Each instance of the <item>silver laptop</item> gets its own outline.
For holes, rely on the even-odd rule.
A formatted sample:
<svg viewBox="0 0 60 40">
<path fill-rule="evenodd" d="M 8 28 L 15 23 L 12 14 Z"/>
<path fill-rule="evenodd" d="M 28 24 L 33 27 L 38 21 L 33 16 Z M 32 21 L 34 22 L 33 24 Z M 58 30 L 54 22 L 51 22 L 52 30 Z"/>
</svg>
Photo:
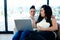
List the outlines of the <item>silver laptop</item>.
<svg viewBox="0 0 60 40">
<path fill-rule="evenodd" d="M 33 30 L 31 20 L 29 19 L 23 19 L 19 20 L 15 20 L 15 25 L 17 30 L 21 31 L 26 30 L 32 31 Z"/>
</svg>

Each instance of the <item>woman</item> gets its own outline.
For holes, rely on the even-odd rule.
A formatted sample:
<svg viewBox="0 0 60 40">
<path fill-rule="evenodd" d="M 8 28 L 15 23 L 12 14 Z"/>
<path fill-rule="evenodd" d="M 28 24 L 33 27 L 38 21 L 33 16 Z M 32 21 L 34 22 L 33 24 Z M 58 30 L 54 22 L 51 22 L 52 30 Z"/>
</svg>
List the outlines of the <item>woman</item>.
<svg viewBox="0 0 60 40">
<path fill-rule="evenodd" d="M 31 39 L 32 40 L 55 40 L 55 36 L 54 31 L 57 30 L 58 30 L 58 29 L 55 17 L 53 16 L 52 15 L 52 11 L 51 7 L 47 5 L 43 5 L 41 8 L 39 17 L 36 23 L 37 28 L 37 32 L 34 32 L 30 35 Z M 44 29 L 44 27 L 39 25 L 38 27 L 38 23 L 42 24 L 40 23 L 44 24 L 40 21 L 43 21 L 45 18 L 46 23 L 49 23 L 50 24 L 48 28 L 46 24 Z"/>
</svg>

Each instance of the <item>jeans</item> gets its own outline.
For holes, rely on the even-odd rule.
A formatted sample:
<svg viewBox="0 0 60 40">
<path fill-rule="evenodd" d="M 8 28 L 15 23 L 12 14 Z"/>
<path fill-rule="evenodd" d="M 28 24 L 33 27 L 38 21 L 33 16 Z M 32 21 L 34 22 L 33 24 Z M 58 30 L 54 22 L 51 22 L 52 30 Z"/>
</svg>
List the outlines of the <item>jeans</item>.
<svg viewBox="0 0 60 40">
<path fill-rule="evenodd" d="M 24 40 L 26 36 L 30 33 L 28 30 L 23 30 L 25 31 L 17 31 L 13 38 L 11 39 L 14 40 Z"/>
</svg>

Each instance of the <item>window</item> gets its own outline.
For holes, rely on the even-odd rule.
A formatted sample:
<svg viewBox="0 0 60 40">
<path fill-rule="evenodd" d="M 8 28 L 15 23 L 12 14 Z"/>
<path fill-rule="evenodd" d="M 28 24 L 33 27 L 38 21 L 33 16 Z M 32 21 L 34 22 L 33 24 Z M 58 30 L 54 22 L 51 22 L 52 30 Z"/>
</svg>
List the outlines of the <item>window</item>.
<svg viewBox="0 0 60 40">
<path fill-rule="evenodd" d="M 4 31 L 3 33 L 6 32 L 10 33 L 10 30 L 11 32 L 14 30 L 15 24 L 14 20 L 28 17 L 29 16 L 29 9 L 32 5 L 35 5 L 36 6 L 36 15 L 38 15 L 40 8 L 42 5 L 46 4 L 46 5 L 50 5 L 52 8 L 53 9 L 53 15 L 55 15 L 56 16 L 57 21 L 60 21 L 60 0 L 0 0 L 0 31 Z M 7 4 L 4 3 L 5 1 L 7 1 Z M 4 13 L 5 11 L 7 12 L 7 14 L 6 13 Z M 7 10 L 4 10 L 4 9 L 7 9 Z M 6 17 L 6 15 L 8 16 Z M 6 23 L 7 20 L 7 23 Z M 5 20 L 5 19 L 7 19 Z M 57 3 L 58 3 L 58 4 Z M 23 16 L 24 15 L 24 16 Z M 6 24 L 5 23 L 6 23 Z M 8 23 L 8 24 L 7 24 Z"/>
<path fill-rule="evenodd" d="M 5 31 L 5 22 L 4 11 L 4 0 L 0 0 L 0 31 Z"/>
<path fill-rule="evenodd" d="M 60 0 L 49 0 L 49 4 L 52 8 L 53 12 L 53 16 L 54 14 L 55 16 L 58 22 L 59 20 L 60 22 Z"/>
<path fill-rule="evenodd" d="M 13 31 L 14 30 L 15 24 L 14 20 L 23 18 L 29 16 L 29 10 L 30 6 L 35 5 L 37 10 L 35 11 L 37 11 L 36 15 L 37 15 L 39 10 L 42 5 L 47 4 L 47 0 L 7 0 L 7 8 L 8 20 L 8 29 L 9 31 Z M 23 17 L 23 15 L 24 15 L 24 16 Z"/>
</svg>

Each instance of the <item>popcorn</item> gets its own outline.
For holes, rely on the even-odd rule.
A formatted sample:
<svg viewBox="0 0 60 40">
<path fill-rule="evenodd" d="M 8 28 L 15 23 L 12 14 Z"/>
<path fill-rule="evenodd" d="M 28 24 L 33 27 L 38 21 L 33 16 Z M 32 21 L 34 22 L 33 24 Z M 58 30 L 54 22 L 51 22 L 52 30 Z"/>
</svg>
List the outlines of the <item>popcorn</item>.
<svg viewBox="0 0 60 40">
<path fill-rule="evenodd" d="M 43 28 L 48 28 L 50 26 L 50 23 L 46 22 L 45 18 L 44 20 L 42 20 L 41 22 L 37 23 L 37 27 L 43 27 Z M 45 20 L 45 21 L 44 20 Z"/>
</svg>

